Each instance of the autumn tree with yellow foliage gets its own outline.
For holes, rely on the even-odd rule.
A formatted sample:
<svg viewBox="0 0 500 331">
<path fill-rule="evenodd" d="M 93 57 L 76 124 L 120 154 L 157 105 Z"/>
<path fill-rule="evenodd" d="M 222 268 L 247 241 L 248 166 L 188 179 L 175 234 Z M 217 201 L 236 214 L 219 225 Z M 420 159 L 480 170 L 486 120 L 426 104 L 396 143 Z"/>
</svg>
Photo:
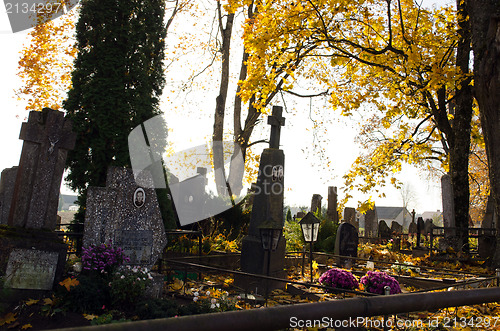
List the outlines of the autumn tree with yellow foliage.
<svg viewBox="0 0 500 331">
<path fill-rule="evenodd" d="M 392 184 L 399 185 L 394 174 L 400 171 L 403 162 L 432 168 L 436 160 L 443 169 L 451 174 L 454 191 L 456 226 L 462 229 L 455 247 L 462 247 L 466 243 L 469 211 L 468 162 L 472 114 L 471 75 L 469 71 L 470 35 L 467 16 L 463 5 L 458 4 L 458 11 L 450 7 L 430 9 L 420 7 L 410 0 L 386 1 L 373 0 L 357 1 L 323 0 L 283 1 L 261 2 L 256 10 L 257 14 L 245 31 L 245 44 L 249 53 L 247 78 L 241 83 L 241 97 L 247 102 L 257 90 L 254 105 L 258 109 L 264 106 L 262 102 L 277 89 L 276 81 L 287 76 L 284 89 L 291 89 L 296 78 L 314 80 L 331 90 L 330 100 L 332 107 L 347 116 L 360 111 L 371 120 L 362 129 L 360 137 L 367 148 L 366 153 L 358 158 L 345 178 L 347 196 L 353 188 L 368 193 L 385 184 L 388 176 Z M 250 1 L 229 1 L 232 7 L 242 6 Z"/>
</svg>

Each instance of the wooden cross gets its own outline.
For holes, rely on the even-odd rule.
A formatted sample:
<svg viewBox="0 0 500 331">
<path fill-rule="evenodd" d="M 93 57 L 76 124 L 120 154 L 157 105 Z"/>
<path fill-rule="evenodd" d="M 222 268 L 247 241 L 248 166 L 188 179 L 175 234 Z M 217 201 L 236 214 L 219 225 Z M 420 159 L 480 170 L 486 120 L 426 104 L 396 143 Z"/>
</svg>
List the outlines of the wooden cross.
<svg viewBox="0 0 500 331">
<path fill-rule="evenodd" d="M 285 126 L 285 119 L 282 115 L 282 109 L 284 109 L 280 106 L 273 106 L 272 115 L 268 117 L 268 124 L 271 125 L 271 134 L 269 144 L 269 148 L 274 148 L 279 149 L 280 137 L 281 126 Z"/>
</svg>

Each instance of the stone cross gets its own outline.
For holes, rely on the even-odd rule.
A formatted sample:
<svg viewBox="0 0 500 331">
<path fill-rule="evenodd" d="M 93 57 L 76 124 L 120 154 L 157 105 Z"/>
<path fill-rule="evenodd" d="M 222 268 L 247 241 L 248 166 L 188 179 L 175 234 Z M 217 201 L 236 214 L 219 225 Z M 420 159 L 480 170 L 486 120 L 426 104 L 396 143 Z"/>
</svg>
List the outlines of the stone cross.
<svg viewBox="0 0 500 331">
<path fill-rule="evenodd" d="M 271 125 L 271 133 L 269 145 L 269 148 L 274 148 L 279 149 L 280 138 L 281 126 L 285 126 L 285 119 L 282 115 L 282 107 L 280 106 L 273 106 L 272 115 L 268 117 L 268 124 Z"/>
<path fill-rule="evenodd" d="M 68 151 L 73 149 L 77 135 L 72 132 L 72 123 L 61 111 L 44 108 L 41 112 L 37 111 L 30 112 L 28 121 L 22 124 L 20 135 L 20 139 L 24 140 L 9 216 L 8 225 L 13 226 L 41 229 L 40 228 L 53 230 L 57 222 L 57 211 L 60 187 Z"/>
</svg>

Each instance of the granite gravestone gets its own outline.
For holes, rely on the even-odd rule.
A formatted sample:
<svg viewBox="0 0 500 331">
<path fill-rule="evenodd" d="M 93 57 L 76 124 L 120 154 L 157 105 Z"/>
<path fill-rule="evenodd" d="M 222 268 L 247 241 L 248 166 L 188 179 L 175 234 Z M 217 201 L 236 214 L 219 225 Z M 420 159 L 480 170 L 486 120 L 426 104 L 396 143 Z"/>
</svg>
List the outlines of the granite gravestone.
<svg viewBox="0 0 500 331">
<path fill-rule="evenodd" d="M 392 220 L 391 227 L 391 232 L 394 234 L 399 235 L 403 233 L 403 226 L 398 223 L 399 222 L 393 221 Z"/>
<path fill-rule="evenodd" d="M 311 202 L 311 208 L 310 210 L 313 214 L 318 212 L 318 209 L 321 214 L 321 208 L 322 196 L 318 194 L 313 194 Z"/>
<path fill-rule="evenodd" d="M 424 223 L 424 234 L 429 236 L 432 231 L 433 226 L 432 219 L 426 219 Z"/>
<path fill-rule="evenodd" d="M 134 178 L 133 170 L 126 168 L 109 167 L 107 174 L 106 187 L 89 187 L 87 195 L 87 205 L 85 221 L 85 229 L 83 241 L 85 248 L 91 245 L 110 244 L 123 248 L 126 255 L 130 257 L 129 265 L 138 265 L 150 268 L 155 264 L 167 243 L 165 231 L 155 191 L 152 184 L 153 179 L 148 171 L 142 171 L 139 175 L 140 183 L 151 183 L 144 187 L 138 186 Z"/>
<path fill-rule="evenodd" d="M 335 224 L 339 223 L 338 211 L 337 210 L 338 206 L 338 202 L 337 187 L 332 186 L 328 186 L 328 199 L 327 212 L 326 219 L 331 222 Z"/>
<path fill-rule="evenodd" d="M 355 226 L 349 223 L 343 222 L 339 225 L 337 231 L 335 245 L 335 255 L 357 257 L 357 251 L 359 238 L 358 237 L 358 232 Z M 344 266 L 347 264 L 352 264 L 352 260 L 338 257 L 337 260 L 337 264 L 340 266 Z"/>
<path fill-rule="evenodd" d="M 376 209 L 374 206 L 373 208 L 366 211 L 365 218 L 365 237 L 370 238 L 377 238 L 378 234 L 378 218 L 377 214 Z"/>
<path fill-rule="evenodd" d="M 443 220 L 444 232 L 445 238 L 454 237 L 456 232 L 455 229 L 449 229 L 455 227 L 454 199 L 453 198 L 453 189 L 450 175 L 446 174 L 441 177 L 442 202 L 443 210 Z"/>
<path fill-rule="evenodd" d="M 74 147 L 76 136 L 72 131 L 72 122 L 65 117 L 63 112 L 46 108 L 40 112 L 34 111 L 30 112 L 28 121 L 22 124 L 20 135 L 20 139 L 24 140 L 20 161 L 9 214 L 8 225 L 29 228 L 54 230 L 57 223 L 57 212 L 60 188 L 68 150 Z"/>
<path fill-rule="evenodd" d="M 478 253 L 481 258 L 485 258 L 492 257 L 495 251 L 496 247 L 496 242 L 494 232 L 496 228 L 496 218 L 493 201 L 493 197 L 490 195 L 487 201 L 487 205 L 485 214 L 481 223 L 481 227 L 483 234 L 478 239 Z"/>
<path fill-rule="evenodd" d="M 409 230 L 408 233 L 411 234 L 416 234 L 417 232 L 417 223 L 416 225 L 415 221 L 412 221 L 409 226 Z"/>
<path fill-rule="evenodd" d="M 20 135 L 20 139 L 24 140 L 14 185 L 12 190 L 12 178 L 3 181 L 3 197 L 2 218 L 8 213 L 8 219 L 7 223 L 10 227 L 3 229 L 0 238 L 0 274 L 5 274 L 7 287 L 22 290 L 44 290 L 50 290 L 54 284 L 58 282 L 62 276 L 65 262 L 67 247 L 58 237 L 54 230 L 57 224 L 57 211 L 59 200 L 59 193 L 63 172 L 68 151 L 74 147 L 76 136 L 72 131 L 72 123 L 62 112 L 50 109 L 45 107 L 41 112 L 33 111 L 29 114 L 28 121 L 22 124 Z M 6 194 L 11 196 L 11 203 L 5 203 Z"/>
<path fill-rule="evenodd" d="M 378 228 L 378 234 L 379 238 L 386 239 L 390 239 L 392 235 L 391 229 L 390 229 L 385 221 L 386 220 L 380 220 Z"/>
<path fill-rule="evenodd" d="M 196 222 L 192 220 L 198 220 L 200 214 L 209 216 L 211 208 L 210 203 L 215 200 L 208 201 L 208 196 L 205 188 L 207 184 L 207 169 L 203 167 L 197 167 L 197 175 L 194 176 L 185 180 L 180 183 L 170 183 L 169 186 L 172 194 L 173 200 L 176 204 L 175 206 L 181 226 L 187 225 Z"/>
<path fill-rule="evenodd" d="M 346 207 L 344 210 L 344 222 L 354 225 L 358 232 L 359 228 L 359 224 L 356 218 L 356 212 L 355 208 L 350 207 Z"/>
<path fill-rule="evenodd" d="M 268 122 L 271 126 L 271 134 L 269 148 L 263 150 L 260 161 L 258 177 L 255 187 L 254 200 L 248 234 L 243 238 L 241 257 L 241 271 L 257 274 L 267 274 L 276 277 L 281 277 L 285 275 L 284 269 L 285 251 L 285 239 L 281 234 L 276 251 L 267 253 L 263 250 L 259 229 L 264 224 L 273 224 L 274 228 L 282 229 L 284 224 L 283 212 L 284 186 L 284 152 L 279 149 L 280 133 L 281 128 L 286 120 L 282 117 L 282 107 L 273 106 L 272 116 L 268 117 Z M 235 278 L 235 283 L 248 290 L 264 293 L 266 285 L 263 281 L 253 278 L 244 276 Z M 275 283 L 267 285 L 272 288 L 285 286 L 281 283 Z M 267 264 L 268 255 L 270 260 L 268 271 Z"/>
<path fill-rule="evenodd" d="M 15 181 L 16 180 L 18 167 L 13 167 L 11 168 L 7 168 L 2 171 L 0 179 L 0 224 L 8 224 L 9 213 L 14 189 Z"/>
</svg>

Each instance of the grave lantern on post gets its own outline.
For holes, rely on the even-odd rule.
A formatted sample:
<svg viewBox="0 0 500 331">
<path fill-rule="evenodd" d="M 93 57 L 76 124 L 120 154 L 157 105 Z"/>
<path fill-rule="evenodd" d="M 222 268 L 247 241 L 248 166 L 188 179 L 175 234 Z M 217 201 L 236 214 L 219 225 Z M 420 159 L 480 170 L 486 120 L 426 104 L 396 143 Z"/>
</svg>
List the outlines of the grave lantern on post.
<svg viewBox="0 0 500 331">
<path fill-rule="evenodd" d="M 267 253 L 267 263 L 266 274 L 269 278 L 270 273 L 270 261 L 271 251 L 276 251 L 280 238 L 282 232 L 282 228 L 276 225 L 272 219 L 268 219 L 268 220 L 259 226 L 261 241 L 263 250 Z M 268 290 L 269 286 L 269 279 L 266 279 L 266 292 L 265 294 L 266 304 L 267 307 Z"/>
<path fill-rule="evenodd" d="M 318 218 L 313 215 L 315 214 L 308 212 L 300 221 L 299 223 L 301 227 L 305 242 L 310 242 L 310 274 L 311 284 L 313 281 L 312 255 L 313 247 L 313 243 L 317 241 L 318 234 L 320 222 Z"/>
</svg>

